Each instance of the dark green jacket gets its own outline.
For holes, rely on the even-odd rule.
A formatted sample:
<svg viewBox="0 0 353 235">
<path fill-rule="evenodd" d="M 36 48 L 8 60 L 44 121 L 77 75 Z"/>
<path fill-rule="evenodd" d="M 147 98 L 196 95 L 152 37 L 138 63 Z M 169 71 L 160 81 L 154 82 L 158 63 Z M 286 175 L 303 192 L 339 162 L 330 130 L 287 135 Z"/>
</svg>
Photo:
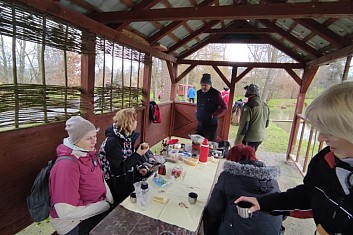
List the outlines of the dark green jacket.
<svg viewBox="0 0 353 235">
<path fill-rule="evenodd" d="M 239 145 L 242 141 L 253 142 L 260 142 L 264 140 L 265 134 L 265 128 L 267 128 L 269 121 L 269 116 L 270 112 L 268 106 L 257 96 L 249 97 L 248 102 L 243 106 L 240 118 L 239 127 L 236 138 L 235 143 Z"/>
</svg>

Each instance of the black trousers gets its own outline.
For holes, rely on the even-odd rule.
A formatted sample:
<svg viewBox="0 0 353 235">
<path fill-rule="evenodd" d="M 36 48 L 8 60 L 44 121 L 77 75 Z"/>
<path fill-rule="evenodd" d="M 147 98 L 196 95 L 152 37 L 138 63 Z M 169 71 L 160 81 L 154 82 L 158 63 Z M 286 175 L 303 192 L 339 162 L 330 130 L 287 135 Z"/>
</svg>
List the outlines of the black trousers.
<svg viewBox="0 0 353 235">
<path fill-rule="evenodd" d="M 89 218 L 82 221 L 73 229 L 68 233 L 65 235 L 86 235 L 102 220 L 109 214 L 110 210 Z"/>
<path fill-rule="evenodd" d="M 217 133 L 218 121 L 213 121 L 211 122 L 198 122 L 196 133 L 206 138 L 210 141 L 215 141 L 217 136 Z"/>
<path fill-rule="evenodd" d="M 133 172 L 122 177 L 113 177 L 107 180 L 107 183 L 111 191 L 112 195 L 114 199 L 114 206 L 116 206 L 126 199 L 134 190 L 134 186 L 133 185 L 134 181 L 134 177 L 132 176 Z"/>
<path fill-rule="evenodd" d="M 252 142 L 242 141 L 242 144 L 250 146 L 254 148 L 255 150 L 256 152 L 259 146 L 262 142 L 263 141 L 259 142 Z"/>
</svg>

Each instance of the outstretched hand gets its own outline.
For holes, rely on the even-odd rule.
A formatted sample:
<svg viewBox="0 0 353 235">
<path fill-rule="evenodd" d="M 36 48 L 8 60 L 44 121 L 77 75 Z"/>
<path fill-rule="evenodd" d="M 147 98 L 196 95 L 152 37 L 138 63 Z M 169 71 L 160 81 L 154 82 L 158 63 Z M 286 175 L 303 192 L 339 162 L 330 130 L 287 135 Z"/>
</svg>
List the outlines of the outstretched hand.
<svg viewBox="0 0 353 235">
<path fill-rule="evenodd" d="M 234 203 L 238 203 L 238 202 L 243 201 L 250 202 L 253 206 L 247 211 L 250 213 L 252 213 L 256 211 L 260 210 L 260 206 L 258 200 L 254 197 L 248 197 L 242 196 L 238 198 Z"/>
<path fill-rule="evenodd" d="M 142 156 L 143 155 L 149 150 L 149 146 L 148 143 L 144 143 L 140 144 L 140 145 L 136 151 L 138 154 Z"/>
</svg>

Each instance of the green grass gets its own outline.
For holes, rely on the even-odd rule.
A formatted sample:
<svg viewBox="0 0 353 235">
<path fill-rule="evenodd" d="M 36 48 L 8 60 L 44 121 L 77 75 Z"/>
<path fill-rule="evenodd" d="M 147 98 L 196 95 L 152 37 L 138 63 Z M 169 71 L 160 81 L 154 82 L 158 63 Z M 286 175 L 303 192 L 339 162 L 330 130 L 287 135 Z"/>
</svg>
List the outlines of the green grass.
<svg viewBox="0 0 353 235">
<path fill-rule="evenodd" d="M 275 124 L 271 122 L 269 126 L 266 130 L 266 134 L 265 139 L 259 148 L 260 151 L 285 154 L 287 151 L 288 144 L 289 140 L 289 133 L 288 133 L 279 127 Z M 228 138 L 231 143 L 234 143 L 235 138 L 238 128 L 239 127 L 231 125 L 230 127 L 229 138 Z M 306 150 L 308 145 L 307 141 L 303 140 L 300 155 L 303 158 L 305 155 Z M 310 155 L 313 151 L 314 155 L 318 150 L 318 143 L 316 143 L 315 147 L 314 145 L 314 150 L 310 149 Z M 297 143 L 294 149 L 293 155 L 294 154 L 295 154 L 297 150 L 298 142 L 299 142 L 297 139 Z M 313 148 L 313 144 L 311 147 Z"/>
</svg>

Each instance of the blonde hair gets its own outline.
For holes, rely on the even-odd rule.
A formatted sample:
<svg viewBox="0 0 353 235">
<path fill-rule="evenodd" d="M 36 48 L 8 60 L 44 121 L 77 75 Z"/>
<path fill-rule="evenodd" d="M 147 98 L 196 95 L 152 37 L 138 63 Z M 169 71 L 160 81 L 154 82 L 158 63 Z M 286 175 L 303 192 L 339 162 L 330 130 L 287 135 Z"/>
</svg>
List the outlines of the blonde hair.
<svg viewBox="0 0 353 235">
<path fill-rule="evenodd" d="M 340 84 L 332 86 L 325 91 L 315 99 L 313 101 L 307 108 L 305 114 L 306 120 L 315 128 L 323 134 L 327 134 L 344 139 L 353 144 L 353 81 L 345 81 Z"/>
<path fill-rule="evenodd" d="M 113 118 L 113 122 L 117 125 L 118 129 L 119 132 L 123 132 L 126 134 L 130 134 L 135 130 L 133 129 L 135 120 L 137 120 L 137 116 L 136 112 L 134 108 L 127 108 L 119 111 L 116 114 Z"/>
</svg>

